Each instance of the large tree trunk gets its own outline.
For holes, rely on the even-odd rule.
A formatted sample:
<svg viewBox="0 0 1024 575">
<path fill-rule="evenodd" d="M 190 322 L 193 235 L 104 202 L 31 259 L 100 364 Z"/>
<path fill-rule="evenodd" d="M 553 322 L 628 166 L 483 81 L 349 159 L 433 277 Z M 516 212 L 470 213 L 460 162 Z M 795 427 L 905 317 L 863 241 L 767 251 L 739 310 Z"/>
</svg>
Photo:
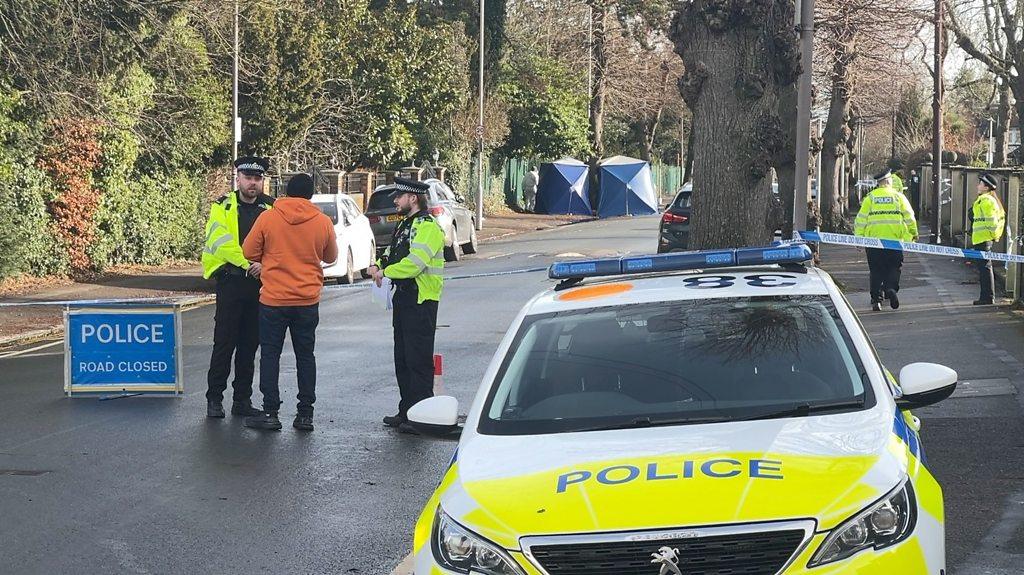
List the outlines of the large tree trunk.
<svg viewBox="0 0 1024 575">
<path fill-rule="evenodd" d="M 999 97 L 998 112 L 993 127 L 994 148 L 993 155 L 993 167 L 999 167 L 1005 166 L 1007 162 L 1007 151 L 1011 107 L 1010 102 L 1010 90 L 1005 81 L 999 88 Z"/>
<path fill-rule="evenodd" d="M 718 0 L 695 0 L 680 5 L 669 34 L 683 60 L 687 70 L 680 83 L 681 94 L 693 112 L 694 187 L 690 245 L 694 248 L 734 247 L 764 244 L 771 240 L 776 219 L 772 211 L 771 170 L 785 145 L 784 130 L 778 113 L 780 91 L 796 82 L 799 75 L 798 55 L 792 0 L 749 0 L 743 3 L 724 3 Z"/>
<path fill-rule="evenodd" d="M 844 229 L 842 199 L 840 193 L 840 179 L 844 177 L 838 160 L 846 155 L 848 135 L 847 123 L 850 117 L 851 105 L 848 87 L 848 70 L 843 55 L 839 55 L 833 67 L 832 82 L 832 92 L 828 117 L 823 131 L 822 158 L 822 172 L 819 184 L 819 198 L 821 214 L 821 228 L 826 231 L 840 231 Z"/>
</svg>

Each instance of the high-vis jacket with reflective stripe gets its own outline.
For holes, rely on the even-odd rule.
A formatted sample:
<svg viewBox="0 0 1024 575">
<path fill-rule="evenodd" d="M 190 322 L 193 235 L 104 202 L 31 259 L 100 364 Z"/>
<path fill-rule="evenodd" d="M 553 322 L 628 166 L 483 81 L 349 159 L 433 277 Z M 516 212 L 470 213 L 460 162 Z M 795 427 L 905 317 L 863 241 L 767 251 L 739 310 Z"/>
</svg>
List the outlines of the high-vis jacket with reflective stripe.
<svg viewBox="0 0 1024 575">
<path fill-rule="evenodd" d="M 971 209 L 972 230 L 971 239 L 972 244 L 978 244 L 988 241 L 998 241 L 1002 236 L 1005 226 L 1005 212 L 994 194 L 990 192 L 979 195 Z"/>
<path fill-rule="evenodd" d="M 855 234 L 864 237 L 908 241 L 912 241 L 918 234 L 917 224 L 913 210 L 907 198 L 900 192 L 887 186 L 874 189 L 863 199 L 860 210 L 855 221 Z"/>
<path fill-rule="evenodd" d="M 418 292 L 417 304 L 427 300 L 440 301 L 443 284 L 442 274 L 444 265 L 443 253 L 445 236 L 441 228 L 427 212 L 421 212 L 412 216 L 397 226 L 395 232 L 396 236 L 401 235 L 405 228 L 409 228 L 408 239 L 402 238 L 398 242 L 408 242 L 406 255 L 406 246 L 395 246 L 395 241 L 387 250 L 378 266 L 382 268 L 384 275 L 392 280 L 415 279 Z M 394 262 L 395 257 L 401 258 Z"/>
<path fill-rule="evenodd" d="M 204 248 L 202 255 L 203 277 L 208 279 L 220 268 L 225 264 L 229 263 L 244 270 L 249 268 L 249 263 L 244 256 L 242 251 L 238 228 L 238 199 L 237 192 L 232 192 L 211 204 L 209 217 L 206 226 Z M 265 201 L 265 196 L 260 196 L 256 201 L 265 209 L 271 209 L 271 204 L 269 200 Z"/>
</svg>

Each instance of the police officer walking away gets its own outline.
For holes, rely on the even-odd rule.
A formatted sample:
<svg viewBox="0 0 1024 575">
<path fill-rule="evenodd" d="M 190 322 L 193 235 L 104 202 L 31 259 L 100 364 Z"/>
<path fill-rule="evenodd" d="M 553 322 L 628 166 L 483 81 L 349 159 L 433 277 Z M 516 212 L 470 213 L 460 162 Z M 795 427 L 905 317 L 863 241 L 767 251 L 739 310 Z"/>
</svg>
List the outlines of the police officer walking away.
<svg viewBox="0 0 1024 575">
<path fill-rule="evenodd" d="M 413 405 L 433 395 L 433 356 L 438 307 L 442 289 L 444 233 L 429 213 L 427 203 L 429 185 L 404 178 L 395 178 L 396 189 L 392 194 L 394 204 L 405 218 L 394 230 L 391 243 L 380 260 L 369 270 L 379 287 L 384 277 L 391 279 L 395 287 L 393 298 L 394 357 L 396 376 L 400 391 L 399 409 L 397 415 L 384 417 L 384 424 L 408 433 L 416 432 L 406 424 L 408 411 Z"/>
<path fill-rule="evenodd" d="M 917 224 L 913 210 L 904 194 L 892 188 L 892 172 L 887 170 L 875 176 L 878 186 L 863 199 L 860 210 L 855 221 L 855 235 L 864 237 L 902 241 L 914 241 L 918 234 Z M 892 309 L 897 309 L 900 304 L 898 295 L 903 255 L 903 251 L 878 248 L 866 248 L 867 257 L 870 274 L 870 293 L 873 311 L 880 311 L 883 296 L 888 299 Z"/>
<path fill-rule="evenodd" d="M 220 198 L 211 205 L 202 260 L 204 278 L 216 278 L 216 305 L 213 349 L 208 374 L 207 417 L 223 418 L 225 414 L 222 403 L 234 355 L 233 400 L 231 410 L 232 415 L 251 416 L 260 413 L 251 403 L 255 356 L 259 343 L 259 301 L 261 264 L 249 261 L 244 257 L 241 245 L 259 215 L 272 207 L 273 199 L 262 193 L 264 176 L 270 164 L 265 158 L 249 156 L 237 159 L 234 164 L 238 173 L 238 189 Z"/>
<path fill-rule="evenodd" d="M 984 251 L 991 251 L 993 242 L 999 241 L 1005 228 L 1005 212 L 995 192 L 998 186 L 995 177 L 988 173 L 984 173 L 979 176 L 979 182 L 977 188 L 979 195 L 971 209 L 971 242 L 975 250 Z M 994 303 L 994 292 L 993 288 L 994 280 L 991 260 L 974 261 L 978 267 L 981 292 L 979 300 L 974 301 L 973 305 L 990 305 Z"/>
</svg>

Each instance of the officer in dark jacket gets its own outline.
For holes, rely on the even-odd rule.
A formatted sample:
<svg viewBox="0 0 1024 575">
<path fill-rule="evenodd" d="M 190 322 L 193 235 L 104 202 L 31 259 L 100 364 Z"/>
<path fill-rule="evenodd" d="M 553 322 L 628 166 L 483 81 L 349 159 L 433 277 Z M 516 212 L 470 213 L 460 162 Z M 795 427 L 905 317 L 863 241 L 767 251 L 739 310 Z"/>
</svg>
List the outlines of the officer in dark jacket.
<svg viewBox="0 0 1024 575">
<path fill-rule="evenodd" d="M 234 164 L 238 173 L 238 189 L 220 198 L 211 205 L 202 260 L 205 278 L 213 278 L 217 280 L 215 322 L 213 347 L 208 374 L 207 417 L 223 418 L 225 414 L 222 403 L 234 355 L 233 401 L 231 411 L 233 415 L 250 416 L 261 413 L 251 403 L 255 356 L 259 343 L 259 301 L 261 264 L 245 260 L 241 246 L 259 215 L 272 207 L 273 199 L 263 193 L 263 180 L 270 163 L 264 158 L 249 156 L 239 158 Z"/>
<path fill-rule="evenodd" d="M 443 285 L 442 273 L 444 264 L 443 255 L 445 235 L 428 211 L 429 184 L 396 177 L 393 201 L 405 219 L 396 226 L 391 243 L 380 260 L 370 270 L 378 287 L 385 276 L 393 281 L 395 288 L 393 299 L 394 357 L 396 374 L 401 396 L 397 415 L 384 417 L 384 424 L 404 432 L 415 432 L 406 424 L 408 408 L 433 395 L 433 356 L 438 307 Z"/>
</svg>

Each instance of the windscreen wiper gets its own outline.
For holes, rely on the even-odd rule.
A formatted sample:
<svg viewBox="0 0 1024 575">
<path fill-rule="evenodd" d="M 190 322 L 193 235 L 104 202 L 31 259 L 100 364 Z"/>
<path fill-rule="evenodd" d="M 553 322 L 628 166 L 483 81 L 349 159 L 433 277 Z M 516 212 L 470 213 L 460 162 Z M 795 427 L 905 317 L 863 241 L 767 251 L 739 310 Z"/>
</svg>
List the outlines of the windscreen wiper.
<svg viewBox="0 0 1024 575">
<path fill-rule="evenodd" d="M 571 430 L 570 432 L 578 432 L 612 430 L 641 428 L 689 424 L 712 423 L 731 421 L 731 418 L 719 416 L 689 417 L 666 419 L 652 419 L 649 417 L 645 416 L 636 418 L 631 421 Z"/>
<path fill-rule="evenodd" d="M 864 408 L 866 402 L 864 398 L 859 399 L 836 401 L 832 402 L 816 403 L 804 403 L 789 407 L 776 411 L 771 411 L 743 417 L 736 418 L 735 420 L 740 421 L 781 418 L 800 416 L 804 416 L 812 414 L 854 408 Z"/>
</svg>

